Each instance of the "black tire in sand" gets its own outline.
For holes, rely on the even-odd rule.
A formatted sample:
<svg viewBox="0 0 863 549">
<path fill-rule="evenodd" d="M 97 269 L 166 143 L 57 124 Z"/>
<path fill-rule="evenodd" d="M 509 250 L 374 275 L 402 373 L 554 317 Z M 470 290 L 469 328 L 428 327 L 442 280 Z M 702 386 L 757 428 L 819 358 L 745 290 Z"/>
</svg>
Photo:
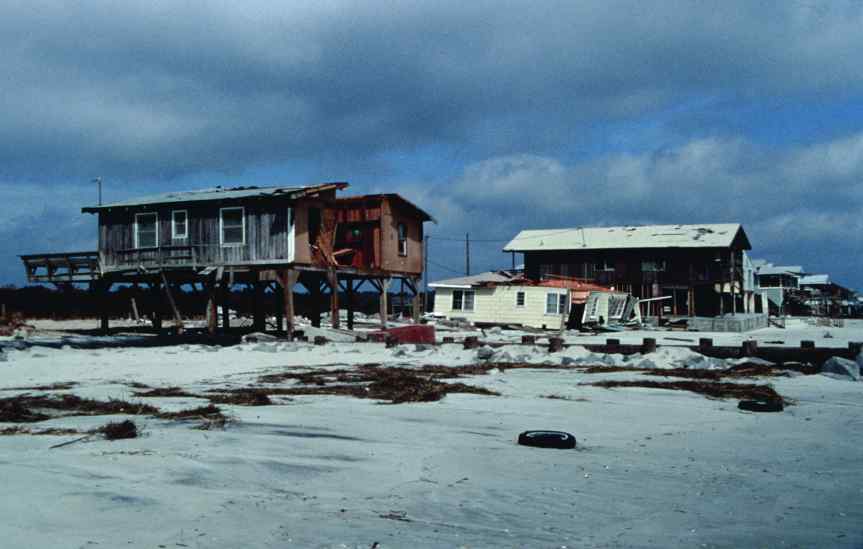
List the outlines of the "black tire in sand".
<svg viewBox="0 0 863 549">
<path fill-rule="evenodd" d="M 784 408 L 783 401 L 778 399 L 773 399 L 769 400 L 741 400 L 738 404 L 738 409 L 746 411 L 757 412 L 782 412 Z"/>
<path fill-rule="evenodd" d="M 560 431 L 525 431 L 518 436 L 518 444 L 526 446 L 544 448 L 567 449 L 575 448 L 576 444 L 576 440 L 574 436 L 568 433 Z"/>
</svg>

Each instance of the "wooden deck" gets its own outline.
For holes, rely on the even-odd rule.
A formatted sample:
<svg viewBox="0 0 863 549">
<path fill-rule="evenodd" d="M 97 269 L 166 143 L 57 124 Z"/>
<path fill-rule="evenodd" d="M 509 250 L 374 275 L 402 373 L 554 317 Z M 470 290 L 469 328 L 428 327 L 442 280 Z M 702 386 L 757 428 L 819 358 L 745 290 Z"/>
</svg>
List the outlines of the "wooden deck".
<svg viewBox="0 0 863 549">
<path fill-rule="evenodd" d="M 86 252 L 74 252 L 26 255 L 20 256 L 25 266 L 28 282 L 43 283 L 79 283 L 92 282 L 101 276 L 98 251 L 88 251 Z"/>
</svg>

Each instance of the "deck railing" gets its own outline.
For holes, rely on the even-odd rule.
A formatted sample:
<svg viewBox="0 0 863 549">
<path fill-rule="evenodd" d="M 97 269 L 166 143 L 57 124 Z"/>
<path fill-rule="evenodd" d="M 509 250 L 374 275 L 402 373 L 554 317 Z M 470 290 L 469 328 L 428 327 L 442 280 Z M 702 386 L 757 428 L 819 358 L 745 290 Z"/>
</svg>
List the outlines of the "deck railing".
<svg viewBox="0 0 863 549">
<path fill-rule="evenodd" d="M 197 254 L 195 246 L 185 245 L 183 246 L 165 246 L 153 248 L 146 248 L 119 250 L 115 252 L 115 264 L 110 267 L 127 267 L 134 268 L 139 267 L 148 268 L 178 266 L 186 266 L 197 267 Z"/>
<path fill-rule="evenodd" d="M 27 272 L 28 282 L 91 282 L 100 276 L 99 254 L 95 250 L 87 252 L 73 252 L 25 255 L 20 256 Z"/>
</svg>

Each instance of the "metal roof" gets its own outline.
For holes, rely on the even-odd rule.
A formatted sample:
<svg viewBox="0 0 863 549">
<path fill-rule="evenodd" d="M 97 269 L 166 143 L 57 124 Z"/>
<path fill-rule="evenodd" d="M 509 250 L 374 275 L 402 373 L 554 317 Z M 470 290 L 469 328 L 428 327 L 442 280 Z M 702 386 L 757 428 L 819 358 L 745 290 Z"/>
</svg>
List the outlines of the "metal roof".
<svg viewBox="0 0 863 549">
<path fill-rule="evenodd" d="M 486 284 L 505 283 L 510 282 L 518 276 L 506 271 L 491 271 L 463 277 L 454 278 L 443 280 L 437 282 L 429 283 L 429 287 L 435 288 L 439 287 L 444 288 L 469 288 Z"/>
<path fill-rule="evenodd" d="M 756 273 L 759 275 L 777 275 L 788 274 L 796 276 L 802 275 L 803 271 L 802 266 L 775 266 L 771 264 L 767 264 L 756 269 Z"/>
<path fill-rule="evenodd" d="M 560 250 L 592 250 L 654 248 L 717 248 L 730 247 L 740 233 L 742 237 L 743 249 L 752 249 L 741 224 L 694 224 L 690 225 L 669 225 L 594 227 L 540 230 L 523 230 L 502 249 L 507 252 L 549 251 Z"/>
<path fill-rule="evenodd" d="M 272 197 L 297 198 L 317 192 L 333 189 L 345 189 L 349 184 L 345 182 L 334 182 L 303 186 L 287 187 L 283 186 L 263 187 L 252 186 L 225 188 L 218 187 L 209 189 L 190 191 L 171 192 L 114 203 L 81 208 L 83 213 L 95 213 L 99 211 L 108 209 L 166 204 L 223 200 L 234 200 L 259 197 Z"/>
<path fill-rule="evenodd" d="M 799 281 L 800 285 L 826 285 L 830 284 L 829 275 L 827 274 L 815 274 L 801 277 Z"/>
</svg>

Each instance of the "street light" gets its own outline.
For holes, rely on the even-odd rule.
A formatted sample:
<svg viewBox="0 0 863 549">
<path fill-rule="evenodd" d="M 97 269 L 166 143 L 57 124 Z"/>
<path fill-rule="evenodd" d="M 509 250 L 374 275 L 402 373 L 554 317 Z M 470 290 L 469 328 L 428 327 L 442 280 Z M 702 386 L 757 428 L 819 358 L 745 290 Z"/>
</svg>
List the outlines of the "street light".
<svg viewBox="0 0 863 549">
<path fill-rule="evenodd" d="M 98 205 L 101 206 L 102 204 L 102 179 L 101 177 L 97 177 L 93 179 L 90 181 L 98 184 Z"/>
</svg>

